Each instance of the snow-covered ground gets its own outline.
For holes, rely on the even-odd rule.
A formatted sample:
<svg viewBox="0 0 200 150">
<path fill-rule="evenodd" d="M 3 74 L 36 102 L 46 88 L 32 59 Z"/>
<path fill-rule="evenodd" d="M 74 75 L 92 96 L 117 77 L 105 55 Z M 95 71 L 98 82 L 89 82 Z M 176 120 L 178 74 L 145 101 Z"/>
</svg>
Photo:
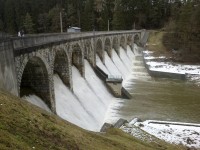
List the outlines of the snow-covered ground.
<svg viewBox="0 0 200 150">
<path fill-rule="evenodd" d="M 155 71 L 169 72 L 173 73 L 186 74 L 193 74 L 200 75 L 200 65 L 188 65 L 176 63 L 168 62 L 159 62 L 154 60 L 159 59 L 166 59 L 166 57 L 165 56 L 161 56 L 157 57 L 152 56 L 152 52 L 148 51 L 144 51 L 143 54 L 144 52 L 144 58 L 149 66 L 149 69 Z"/>
<path fill-rule="evenodd" d="M 148 65 L 150 70 L 154 71 L 163 72 L 172 73 L 181 74 L 185 74 L 188 79 L 192 81 L 195 81 L 199 86 L 200 84 L 200 65 L 188 65 L 177 63 L 172 62 L 168 62 L 166 61 L 166 57 L 164 56 L 155 57 L 153 56 L 153 52 L 149 51 L 143 51 L 144 55 L 144 58 L 147 65 Z M 155 61 L 158 60 L 160 61 Z M 163 62 L 162 60 L 163 58 Z"/>
<path fill-rule="evenodd" d="M 192 148 L 192 147 L 198 149 L 200 148 L 200 124 L 183 123 L 177 122 L 169 122 L 163 121 L 149 120 L 142 122 L 135 121 L 133 120 L 127 126 L 122 126 L 121 129 L 125 131 L 138 138 L 144 139 L 142 134 L 145 134 L 138 130 L 141 132 L 136 132 L 137 127 L 142 130 L 150 134 L 155 136 L 160 139 L 170 143 L 186 146 Z M 152 138 L 148 139 L 151 140 L 151 139 Z"/>
</svg>

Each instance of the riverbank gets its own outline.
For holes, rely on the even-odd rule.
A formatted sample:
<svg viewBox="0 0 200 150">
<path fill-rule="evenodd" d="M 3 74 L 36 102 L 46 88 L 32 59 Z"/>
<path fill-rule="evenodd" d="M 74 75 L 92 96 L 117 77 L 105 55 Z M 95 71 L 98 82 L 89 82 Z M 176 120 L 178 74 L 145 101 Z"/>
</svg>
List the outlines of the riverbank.
<svg viewBox="0 0 200 150">
<path fill-rule="evenodd" d="M 18 150 L 37 149 L 60 150 L 69 149 L 76 150 L 80 149 L 85 150 L 91 150 L 95 149 L 100 150 L 104 149 L 115 150 L 119 149 L 132 150 L 160 150 L 164 149 L 169 150 L 182 149 L 178 147 L 171 145 L 159 140 L 159 144 L 153 143 L 148 143 L 139 140 L 123 132 L 118 129 L 111 129 L 104 133 L 90 132 L 74 125 L 62 119 L 57 116 L 42 109 L 6 92 L 0 91 L 0 149 L 3 150 L 13 149 Z"/>
<path fill-rule="evenodd" d="M 188 42 L 187 44 L 180 40 L 180 36 L 179 38 L 176 33 L 172 32 L 163 31 L 159 30 L 152 30 L 148 31 L 150 32 L 148 40 L 146 44 L 146 49 L 147 49 L 154 52 L 155 56 L 163 55 L 167 57 L 171 57 L 171 60 L 173 60 L 173 62 L 181 63 L 194 64 L 200 64 L 199 49 L 199 43 L 197 39 L 190 39 L 190 45 L 188 48 Z"/>
<path fill-rule="evenodd" d="M 128 123 L 125 124 L 120 128 L 124 131 L 130 134 L 136 138 L 143 140 L 153 141 L 154 139 L 153 135 L 154 136 L 160 139 L 173 144 L 180 145 L 187 147 L 187 149 L 198 150 L 200 149 L 200 124 L 185 123 L 177 122 L 162 121 L 152 120 L 147 120 L 142 122 L 140 119 L 135 118 Z"/>
<path fill-rule="evenodd" d="M 163 41 L 164 33 L 158 32 L 156 36 L 151 34 L 151 36 L 147 45 L 147 49 L 151 49 L 149 50 L 143 51 L 143 56 L 144 64 L 149 74 L 153 77 L 160 78 L 164 78 L 179 79 L 187 81 L 191 81 L 198 86 L 200 86 L 200 65 L 192 63 L 180 62 L 175 61 L 174 55 L 171 53 L 178 53 L 175 51 L 169 52 L 164 45 Z M 170 143 L 174 143 L 179 145 L 183 145 L 192 149 L 200 149 L 200 124 L 196 124 L 179 122 L 159 121 L 155 120 L 147 120 L 143 122 L 134 122 L 134 124 L 129 123 L 129 126 L 135 126 L 127 129 L 127 126 L 123 126 L 122 129 L 127 132 L 133 135 L 132 130 L 135 130 L 136 126 L 144 131 Z M 160 47 L 163 50 L 159 50 Z"/>
<path fill-rule="evenodd" d="M 153 51 L 143 51 L 143 54 L 145 66 L 147 69 L 150 75 L 154 77 L 162 77 L 166 78 L 168 77 L 170 78 L 187 80 L 194 82 L 196 85 L 200 86 L 200 65 L 191 65 L 175 62 L 171 61 L 171 58 L 169 58 L 165 56 L 155 56 Z"/>
</svg>

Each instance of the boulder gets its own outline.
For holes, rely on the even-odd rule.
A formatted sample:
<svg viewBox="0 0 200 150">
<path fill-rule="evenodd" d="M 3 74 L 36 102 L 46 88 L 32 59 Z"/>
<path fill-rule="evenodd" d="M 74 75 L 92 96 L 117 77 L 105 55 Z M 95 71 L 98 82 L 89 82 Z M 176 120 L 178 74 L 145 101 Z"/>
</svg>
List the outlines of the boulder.
<svg viewBox="0 0 200 150">
<path fill-rule="evenodd" d="M 100 131 L 101 132 L 106 132 L 108 129 L 113 128 L 113 125 L 108 123 L 104 123 Z"/>
<path fill-rule="evenodd" d="M 122 119 L 120 119 L 114 124 L 114 128 L 119 128 L 126 123 L 128 123 L 128 121 L 124 119 L 120 118 Z"/>
</svg>

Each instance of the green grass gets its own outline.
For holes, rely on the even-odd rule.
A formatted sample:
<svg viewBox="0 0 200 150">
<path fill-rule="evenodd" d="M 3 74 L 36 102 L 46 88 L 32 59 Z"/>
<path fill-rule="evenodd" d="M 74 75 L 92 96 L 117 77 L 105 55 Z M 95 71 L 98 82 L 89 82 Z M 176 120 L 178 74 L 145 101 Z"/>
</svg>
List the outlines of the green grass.
<svg viewBox="0 0 200 150">
<path fill-rule="evenodd" d="M 167 41 L 165 37 L 167 33 L 167 32 L 157 30 L 159 31 L 157 31 L 151 30 L 149 36 L 147 43 L 147 49 L 155 52 L 155 56 L 156 55 L 160 56 L 158 55 L 162 54 L 166 56 L 171 56 L 170 50 L 171 52 L 172 47 L 169 47 L 165 45 Z"/>
<path fill-rule="evenodd" d="M 106 133 L 100 133 L 90 132 L 80 128 L 68 122 L 63 120 L 57 116 L 49 113 L 39 108 L 28 103 L 23 100 L 8 93 L 0 91 L 0 150 L 27 150 L 31 149 L 44 150 L 105 150 L 157 150 L 161 149 L 174 150 L 179 148 L 161 141 L 157 144 L 153 143 L 146 143 L 139 140 L 125 133 L 118 129 L 111 129 Z"/>
</svg>

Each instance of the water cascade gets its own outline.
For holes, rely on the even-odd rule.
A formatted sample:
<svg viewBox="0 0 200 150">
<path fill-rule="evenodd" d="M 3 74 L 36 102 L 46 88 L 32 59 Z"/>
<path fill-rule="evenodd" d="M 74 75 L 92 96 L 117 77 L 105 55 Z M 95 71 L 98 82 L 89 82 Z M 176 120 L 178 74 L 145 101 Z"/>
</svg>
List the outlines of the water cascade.
<svg viewBox="0 0 200 150">
<path fill-rule="evenodd" d="M 121 76 L 121 73 L 120 72 L 110 57 L 109 57 L 107 52 L 105 52 L 105 65 L 108 70 L 111 76 L 112 75 L 117 76 Z"/>
<path fill-rule="evenodd" d="M 119 106 L 114 103 L 116 101 L 120 102 L 123 99 L 118 99 L 113 97 L 109 92 L 105 84 L 102 80 L 98 78 L 93 69 L 87 60 L 85 60 L 85 78 L 83 78 L 76 67 L 72 65 L 73 92 L 64 84 L 58 75 L 54 75 L 54 86 L 55 94 L 56 110 L 58 115 L 62 118 L 83 128 L 89 130 L 95 131 L 99 131 L 105 120 L 110 115 L 108 112 L 109 107 L 115 106 L 117 110 Z M 97 66 L 101 68 L 103 71 L 109 75 L 118 76 L 122 76 L 125 80 L 130 73 L 131 67 L 132 62 L 131 61 L 134 55 L 130 48 L 127 49 L 128 56 L 125 51 L 121 47 L 120 51 L 121 55 L 120 58 L 113 49 L 113 58 L 112 60 L 105 51 L 105 65 L 103 64 L 98 55 L 96 55 Z M 34 95 L 30 96 L 24 98 L 29 101 L 47 110 L 48 108 L 43 102 L 43 101 Z"/>
<path fill-rule="evenodd" d="M 129 73 L 128 69 L 126 68 L 125 64 L 123 64 L 122 60 L 120 58 L 117 54 L 115 50 L 113 48 L 112 54 L 113 52 L 113 61 L 117 68 L 120 72 L 124 80 Z"/>
<path fill-rule="evenodd" d="M 41 98 L 35 95 L 31 95 L 27 96 L 23 96 L 22 99 L 24 99 L 33 104 L 49 112 L 51 112 L 51 110 L 49 108 L 44 102 Z"/>
</svg>

